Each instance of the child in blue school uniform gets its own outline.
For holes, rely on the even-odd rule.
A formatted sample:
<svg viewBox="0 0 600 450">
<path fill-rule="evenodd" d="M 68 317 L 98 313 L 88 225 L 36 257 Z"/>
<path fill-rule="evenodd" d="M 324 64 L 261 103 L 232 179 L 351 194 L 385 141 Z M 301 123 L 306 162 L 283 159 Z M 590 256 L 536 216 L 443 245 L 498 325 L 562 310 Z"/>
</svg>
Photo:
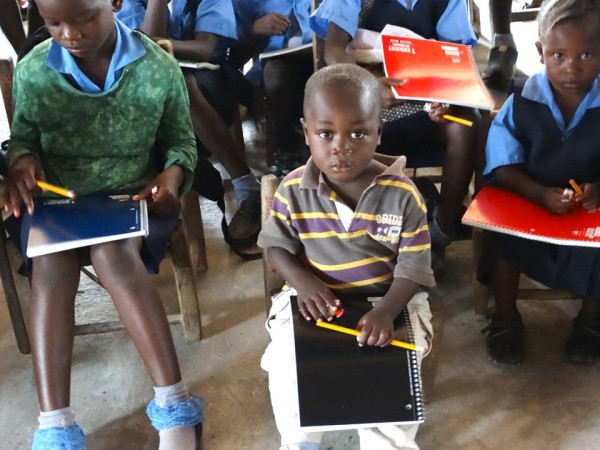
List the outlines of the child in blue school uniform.
<svg viewBox="0 0 600 450">
<path fill-rule="evenodd" d="M 448 109 L 437 103 L 429 114 L 423 111 L 396 119 L 389 118 L 384 125 L 381 144 L 377 152 L 388 154 L 397 154 L 402 150 L 410 163 L 431 164 L 433 149 L 444 149 L 443 168 L 440 201 L 429 224 L 432 241 L 432 261 L 434 265 L 444 257 L 446 248 L 460 230 L 458 225 L 464 209 L 463 204 L 473 172 L 476 160 L 479 118 L 476 111 L 466 108 L 451 107 L 451 114 L 467 118 L 475 122 L 472 128 L 448 121 L 441 116 L 450 113 Z M 325 61 L 329 64 L 344 62 L 355 63 L 354 56 L 346 51 L 346 47 L 355 36 L 359 28 L 379 32 L 388 24 L 404 27 L 426 38 L 472 45 L 477 41 L 468 18 L 465 0 L 325 0 L 310 18 L 312 28 L 320 38 L 325 39 Z M 390 86 L 411 81 L 388 79 L 381 75 L 382 95 L 385 107 L 390 108 L 404 102 L 393 98 Z"/>
<path fill-rule="evenodd" d="M 539 39 L 536 45 L 545 70 L 531 77 L 507 99 L 491 126 L 486 150 L 487 162 L 485 174 L 491 182 L 516 193 L 556 214 L 564 214 L 574 208 L 582 207 L 589 211 L 597 211 L 600 204 L 600 51 L 600 0 L 550 0 L 543 4 L 538 17 Z M 520 272 L 548 286 L 573 292 L 583 297 L 582 304 L 565 347 L 567 358 L 572 361 L 588 363 L 600 359 L 600 251 L 596 248 L 555 245 L 503 234 L 490 234 L 491 256 L 483 259 L 480 268 L 480 279 L 491 283 L 496 310 L 488 331 L 486 342 L 489 358 L 498 363 L 520 364 L 524 359 L 523 324 L 515 303 Z M 569 189 L 569 179 L 577 180 L 584 192 L 580 197 Z"/>
<path fill-rule="evenodd" d="M 189 96 L 192 121 L 195 134 L 204 148 L 220 161 L 231 178 L 238 208 L 228 225 L 233 245 L 240 247 L 255 243 L 260 227 L 260 185 L 247 164 L 244 153 L 238 146 L 229 131 L 229 126 L 233 123 L 240 99 L 246 95 L 247 89 L 240 68 L 243 64 L 238 39 L 236 18 L 231 0 L 125 0 L 126 10 L 122 14 L 131 26 L 140 29 L 155 38 L 168 38 L 173 46 L 174 55 L 178 59 L 212 63 L 220 66 L 219 70 L 197 69 L 183 69 Z M 201 177 L 197 177 L 194 183 L 201 183 Z M 168 4 L 168 14 L 163 14 Z M 167 20 L 167 29 L 163 27 Z M 196 190 L 202 190 L 198 185 Z"/>
<path fill-rule="evenodd" d="M 32 448 L 36 450 L 85 449 L 85 437 L 70 407 L 70 377 L 74 331 L 74 305 L 79 279 L 81 261 L 89 258 L 102 284 L 111 296 L 122 320 L 139 352 L 155 387 L 155 399 L 148 405 L 147 414 L 160 434 L 160 450 L 194 450 L 202 421 L 202 404 L 200 398 L 190 394 L 183 383 L 172 338 L 163 305 L 149 272 L 156 273 L 171 233 L 178 221 L 178 195 L 190 187 L 196 162 L 196 152 L 184 80 L 176 63 L 148 38 L 126 27 L 114 18 L 113 11 L 120 8 L 120 0 L 38 0 L 38 5 L 52 39 L 42 42 L 17 64 L 14 76 L 14 117 L 7 157 L 9 176 L 6 210 L 22 218 L 23 236 L 27 236 L 27 218 L 34 214 L 33 198 L 37 178 L 67 187 L 82 195 L 103 191 L 125 190 L 136 193 L 134 199 L 147 199 L 149 205 L 150 233 L 147 237 L 121 240 L 40 256 L 32 259 L 32 301 L 29 319 L 29 335 L 40 409 L 39 429 L 35 431 Z M 159 188 L 155 196 L 150 195 L 154 187 Z"/>
<path fill-rule="evenodd" d="M 298 56 L 276 59 L 267 59 L 262 63 L 257 59 L 260 53 L 296 47 L 312 42 L 312 31 L 309 26 L 310 0 L 234 0 L 240 40 L 247 49 L 249 56 L 254 58 L 254 64 L 246 76 L 255 86 L 262 86 L 266 99 L 267 113 L 275 131 L 276 151 L 275 173 L 288 172 L 305 162 L 308 156 L 308 150 L 304 142 L 299 120 L 302 114 L 302 104 L 304 87 L 313 70 L 312 52 Z"/>
</svg>

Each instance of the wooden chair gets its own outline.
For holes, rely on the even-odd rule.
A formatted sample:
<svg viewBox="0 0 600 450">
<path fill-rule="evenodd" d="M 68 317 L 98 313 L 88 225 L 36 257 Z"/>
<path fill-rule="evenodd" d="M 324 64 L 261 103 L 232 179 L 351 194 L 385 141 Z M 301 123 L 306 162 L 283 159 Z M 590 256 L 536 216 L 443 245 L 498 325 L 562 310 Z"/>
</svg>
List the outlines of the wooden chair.
<svg viewBox="0 0 600 450">
<path fill-rule="evenodd" d="M 196 273 L 206 271 L 207 263 L 199 200 L 195 191 L 182 195 L 182 219 L 170 237 L 169 246 L 177 292 L 180 313 L 168 315 L 169 324 L 180 323 L 183 327 L 186 340 L 191 341 L 202 339 L 200 308 L 196 288 Z M 17 344 L 21 353 L 26 354 L 30 352 L 30 348 L 21 301 L 29 295 L 27 283 L 15 283 L 14 273 L 19 264 L 17 252 L 9 243 L 3 221 L 0 219 L 0 276 Z M 10 125 L 12 118 L 12 74 L 14 66 L 12 59 L 0 59 L 0 87 Z M 80 335 L 103 333 L 125 329 L 121 321 L 101 321 L 93 323 L 76 324 L 75 334 Z M 198 260 L 196 265 L 192 265 L 192 256 Z"/>
</svg>

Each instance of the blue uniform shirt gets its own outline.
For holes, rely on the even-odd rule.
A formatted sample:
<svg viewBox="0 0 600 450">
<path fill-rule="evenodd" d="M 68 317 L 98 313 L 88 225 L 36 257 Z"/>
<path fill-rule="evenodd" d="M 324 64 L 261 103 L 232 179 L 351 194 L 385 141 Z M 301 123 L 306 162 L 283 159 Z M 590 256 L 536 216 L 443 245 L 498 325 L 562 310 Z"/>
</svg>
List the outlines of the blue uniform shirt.
<svg viewBox="0 0 600 450">
<path fill-rule="evenodd" d="M 309 19 L 311 3 L 310 0 L 234 0 L 238 29 L 238 34 L 241 41 L 252 33 L 251 28 L 254 21 L 270 13 L 278 13 L 290 18 L 291 25 L 285 34 L 280 36 L 271 36 L 267 41 L 265 46 L 260 52 L 266 52 L 279 50 L 288 46 L 289 39 L 297 35 L 301 35 L 301 43 L 304 44 L 312 42 L 312 31 L 309 24 Z M 250 70 L 245 76 L 256 85 L 260 84 L 261 74 L 262 70 L 260 61 L 256 60 Z"/>
<path fill-rule="evenodd" d="M 198 7 L 194 24 L 192 15 L 184 11 L 186 0 L 174 0 L 170 2 L 170 15 L 168 31 L 169 37 L 178 40 L 193 40 L 196 32 L 206 32 L 237 40 L 237 26 L 233 6 L 231 0 L 203 0 Z"/>
<path fill-rule="evenodd" d="M 131 29 L 139 28 L 143 21 L 147 6 L 147 0 L 123 0 L 122 6 L 121 10 L 115 13 L 115 17 Z"/>
<path fill-rule="evenodd" d="M 483 175 L 488 175 L 495 169 L 502 166 L 524 163 L 524 149 L 515 136 L 515 127 L 513 116 L 514 98 L 512 94 L 505 102 L 492 123 L 489 131 L 486 149 L 486 166 Z M 564 120 L 559 108 L 554 99 L 547 75 L 545 70 L 530 77 L 523 86 L 522 97 L 545 105 L 549 108 L 555 121 L 562 132 L 566 135 L 570 134 L 581 120 L 588 109 L 600 107 L 600 76 L 596 78 L 589 91 L 580 104 L 575 114 L 569 124 L 565 124 Z"/>
<path fill-rule="evenodd" d="M 361 7 L 361 0 L 323 0 L 322 5 L 310 16 L 310 26 L 320 38 L 325 39 L 330 22 L 334 23 L 347 32 L 353 38 L 358 28 L 358 20 Z M 442 41 L 457 42 L 469 45 L 475 45 L 477 40 L 469 19 L 465 0 L 449 0 L 448 6 L 437 23 L 436 28 L 437 39 Z M 409 9 L 406 0 L 397 0 L 404 8 Z M 413 9 L 417 2 L 422 0 L 413 0 Z"/>
<path fill-rule="evenodd" d="M 53 40 L 46 61 L 46 65 L 51 69 L 64 74 L 73 86 L 86 93 L 94 94 L 109 90 L 116 82 L 120 77 L 125 66 L 135 61 L 145 55 L 146 51 L 142 43 L 132 30 L 116 19 L 115 20 L 117 33 L 115 47 L 105 81 L 105 85 L 101 88 L 91 81 L 79 68 L 76 63 L 74 58 L 68 50 L 62 47 Z"/>
</svg>

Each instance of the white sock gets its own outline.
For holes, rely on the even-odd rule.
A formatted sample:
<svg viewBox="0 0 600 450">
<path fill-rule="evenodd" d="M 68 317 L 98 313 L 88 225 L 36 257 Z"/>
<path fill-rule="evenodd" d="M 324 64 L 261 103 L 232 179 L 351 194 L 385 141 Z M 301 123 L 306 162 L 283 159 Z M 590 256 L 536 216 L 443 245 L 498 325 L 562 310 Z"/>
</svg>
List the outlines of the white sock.
<svg viewBox="0 0 600 450">
<path fill-rule="evenodd" d="M 75 416 L 70 407 L 66 407 L 64 408 L 45 412 L 41 412 L 38 419 L 39 425 L 39 429 L 58 428 L 65 428 L 70 426 L 75 423 Z"/>
<path fill-rule="evenodd" d="M 251 173 L 238 178 L 232 179 L 232 183 L 237 204 L 240 205 L 243 200 L 250 198 L 255 198 L 260 201 L 260 184 L 254 175 Z"/>
<path fill-rule="evenodd" d="M 195 428 L 193 427 L 175 426 L 159 432 L 160 442 L 158 450 L 196 450 L 196 441 Z"/>
<path fill-rule="evenodd" d="M 492 47 L 498 47 L 502 45 L 504 45 L 508 47 L 516 48 L 516 46 L 513 35 L 510 33 L 506 33 L 508 34 L 494 34 L 493 39 L 493 43 Z"/>
<path fill-rule="evenodd" d="M 189 392 L 183 381 L 179 381 L 179 382 L 173 385 L 162 387 L 154 387 L 155 395 L 155 400 L 157 405 L 162 408 L 176 404 L 189 398 Z"/>
<path fill-rule="evenodd" d="M 159 431 L 160 442 L 158 450 L 196 450 L 196 444 L 195 427 L 175 426 Z M 189 392 L 182 380 L 174 385 L 162 387 L 154 387 L 156 404 L 162 408 L 176 404 L 189 399 Z"/>
</svg>

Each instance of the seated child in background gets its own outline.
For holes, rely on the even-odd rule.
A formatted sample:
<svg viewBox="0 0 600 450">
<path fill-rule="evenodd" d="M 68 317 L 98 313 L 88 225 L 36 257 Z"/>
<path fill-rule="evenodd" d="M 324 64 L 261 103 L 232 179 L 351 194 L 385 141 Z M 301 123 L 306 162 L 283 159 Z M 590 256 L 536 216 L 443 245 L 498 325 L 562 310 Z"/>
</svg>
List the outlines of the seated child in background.
<svg viewBox="0 0 600 450">
<path fill-rule="evenodd" d="M 444 149 L 441 189 L 441 201 L 429 224 L 432 241 L 432 255 L 435 263 L 445 255 L 445 249 L 456 236 L 457 228 L 464 209 L 463 204 L 474 169 L 477 151 L 479 118 L 477 112 L 471 109 L 451 106 L 449 110 L 438 104 L 429 114 L 423 111 L 386 122 L 383 127 L 382 142 L 378 148 L 379 153 L 397 155 L 403 152 L 412 166 L 421 161 L 430 162 L 433 149 Z M 358 0 L 325 0 L 311 17 L 311 26 L 320 38 L 325 39 L 325 59 L 328 64 L 344 62 L 355 63 L 353 56 L 345 49 L 360 28 L 380 32 L 388 24 L 404 27 L 426 38 L 472 45 L 477 42 L 470 23 L 464 0 L 416 0 L 411 2 L 404 0 L 375 0 L 368 2 Z M 381 76 L 379 80 L 382 86 L 382 95 L 385 109 L 404 103 L 392 97 L 391 86 L 410 82 L 410 80 L 394 80 Z M 448 121 L 441 116 L 445 114 L 452 114 L 474 121 L 474 127 L 469 127 Z"/>
<path fill-rule="evenodd" d="M 183 383 L 170 330 L 159 294 L 148 271 L 156 272 L 170 235 L 178 220 L 178 195 L 190 188 L 197 159 L 185 84 L 179 66 L 150 39 L 126 27 L 114 18 L 113 11 L 120 8 L 120 0 L 38 0 L 39 10 L 52 37 L 37 46 L 17 64 L 14 76 L 14 116 L 8 153 L 9 176 L 7 210 L 23 217 L 22 230 L 26 241 L 29 216 L 35 213 L 32 199 L 38 179 L 69 188 L 81 195 L 102 191 L 126 190 L 137 193 L 134 199 L 148 199 L 150 214 L 150 233 L 148 237 L 116 241 L 32 258 L 32 300 L 29 325 L 33 364 L 40 406 L 39 429 L 34 433 L 33 449 L 84 449 L 85 437 L 70 408 L 70 377 L 74 331 L 74 303 L 78 287 L 81 262 L 89 257 L 97 275 L 112 298 L 121 318 L 140 354 L 155 388 L 156 398 L 149 403 L 147 414 L 160 433 L 160 450 L 195 450 L 196 432 L 201 429 L 202 405 L 199 397 L 190 394 Z M 158 192 L 153 200 L 151 189 L 158 186 Z"/>
<path fill-rule="evenodd" d="M 305 145 L 299 121 L 302 114 L 302 106 L 304 87 L 313 70 L 312 52 L 275 59 L 267 59 L 261 64 L 257 56 L 261 53 L 296 47 L 312 42 L 312 31 L 309 26 L 310 0 L 234 0 L 240 38 L 249 56 L 254 58 L 253 66 L 246 76 L 256 86 L 262 85 L 265 94 L 268 117 L 272 124 L 275 132 L 276 158 L 274 172 L 285 173 L 305 163 L 308 156 L 308 150 Z"/>
<path fill-rule="evenodd" d="M 367 71 L 355 65 L 339 64 L 321 69 L 310 78 L 306 86 L 302 124 L 311 155 L 306 165 L 295 170 L 284 178 L 274 197 L 271 216 L 259 236 L 259 245 L 267 250 L 268 259 L 292 289 L 275 296 L 267 324 L 272 341 L 263 355 L 261 366 L 268 371 L 272 405 L 283 449 L 318 449 L 321 433 L 303 433 L 298 427 L 298 411 L 290 407 L 297 392 L 293 340 L 285 330 L 291 326 L 290 295 L 297 294 L 300 313 L 309 321 L 331 316 L 330 312 L 341 305 L 336 297 L 337 293 L 384 295 L 377 306 L 361 318 L 357 326 L 361 331 L 357 344 L 387 346 L 393 338 L 393 321 L 408 304 L 418 345 L 427 346 L 428 331 L 422 327 L 431 323 L 427 294 L 420 292 L 420 285 L 431 286 L 435 285 L 430 263 L 430 242 L 424 203 L 414 185 L 403 172 L 405 158 L 401 157 L 390 168 L 372 159 L 381 136 L 381 96 L 377 79 Z M 418 448 L 414 440 L 418 425 L 362 429 L 358 431 L 363 449 Z M 399 216 L 403 227 L 399 235 L 388 236 L 376 219 L 382 214 Z M 353 270 L 343 270 L 342 266 L 352 266 Z"/>
<path fill-rule="evenodd" d="M 486 150 L 487 162 L 485 174 L 491 182 L 516 193 L 556 214 L 565 214 L 575 207 L 595 211 L 600 203 L 600 31 L 600 2 L 596 0 L 554 0 L 543 3 L 538 18 L 539 40 L 536 44 L 545 70 L 531 77 L 507 99 L 491 126 Z M 600 359 L 600 250 L 596 248 L 557 245 L 494 233 L 489 235 L 493 250 L 491 255 L 481 259 L 480 278 L 491 283 L 496 309 L 486 341 L 488 356 L 496 362 L 518 364 L 524 360 L 523 324 L 515 303 L 520 272 L 550 287 L 571 291 L 583 297 L 582 305 L 565 348 L 569 361 L 590 362 Z M 569 179 L 575 179 L 582 187 L 583 195 L 579 196 L 569 189 Z"/>
<path fill-rule="evenodd" d="M 260 186 L 245 160 L 245 154 L 232 137 L 229 128 L 236 116 L 244 84 L 243 76 L 239 68 L 243 63 L 240 59 L 236 20 L 231 0 L 174 0 L 169 2 L 168 27 L 165 34 L 151 36 L 170 39 L 177 59 L 214 63 L 220 66 L 219 70 L 197 69 L 183 69 L 189 96 L 191 115 L 194 131 L 202 146 L 218 159 L 231 178 L 238 208 L 229 225 L 229 231 L 234 245 L 243 246 L 255 243 L 260 227 Z M 168 0 L 149 0 L 145 17 L 139 13 L 144 7 L 144 0 L 127 0 L 129 10 L 138 11 L 131 14 L 137 17 L 138 26 L 144 31 L 159 32 L 164 30 L 165 14 L 156 14 L 149 18 L 151 2 L 160 3 L 165 6 L 155 7 L 156 11 L 163 12 Z M 193 186 L 202 191 L 196 184 L 201 182 L 199 174 Z"/>
</svg>

